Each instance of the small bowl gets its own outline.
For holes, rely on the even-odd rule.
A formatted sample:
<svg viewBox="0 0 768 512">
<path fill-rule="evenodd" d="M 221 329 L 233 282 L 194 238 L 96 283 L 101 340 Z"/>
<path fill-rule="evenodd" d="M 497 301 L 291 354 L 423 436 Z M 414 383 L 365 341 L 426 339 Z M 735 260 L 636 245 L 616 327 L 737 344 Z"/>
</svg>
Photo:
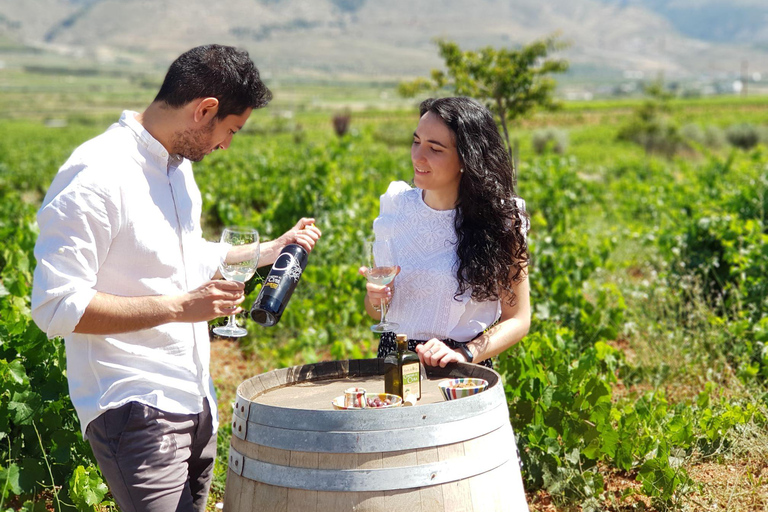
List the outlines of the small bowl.
<svg viewBox="0 0 768 512">
<path fill-rule="evenodd" d="M 441 392 L 446 400 L 451 400 L 471 396 L 481 392 L 488 388 L 488 381 L 478 378 L 457 378 L 441 382 L 438 385 Z"/>
<path fill-rule="evenodd" d="M 366 395 L 367 407 L 370 409 L 383 409 L 388 408 L 399 407 L 403 405 L 403 400 L 400 396 L 392 394 L 382 393 L 368 393 Z M 389 400 L 393 403 L 379 406 L 375 406 L 371 404 L 371 400 L 375 399 L 378 398 L 382 402 Z"/>
<path fill-rule="evenodd" d="M 379 398 L 379 400 L 383 401 L 389 398 L 393 403 L 389 405 L 385 405 L 377 407 L 369 405 L 365 408 L 361 407 L 345 407 L 344 402 L 344 395 L 340 395 L 332 400 L 333 408 L 337 410 L 354 410 L 377 409 L 383 409 L 396 407 L 400 407 L 403 403 L 402 398 L 397 395 L 382 393 L 366 393 L 366 400 L 370 399 Z"/>
</svg>

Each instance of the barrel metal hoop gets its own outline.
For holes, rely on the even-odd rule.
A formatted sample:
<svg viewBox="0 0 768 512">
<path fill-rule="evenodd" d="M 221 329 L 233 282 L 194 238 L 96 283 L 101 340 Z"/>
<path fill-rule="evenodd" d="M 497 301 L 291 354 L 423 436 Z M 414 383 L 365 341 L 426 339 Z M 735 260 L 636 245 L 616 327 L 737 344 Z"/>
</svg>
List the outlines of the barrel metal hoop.
<svg viewBox="0 0 768 512">
<path fill-rule="evenodd" d="M 480 437 L 509 424 L 509 413 L 505 402 L 495 408 L 480 415 L 435 426 L 431 425 L 389 430 L 384 429 L 376 431 L 342 431 L 332 432 L 276 428 L 248 422 L 246 441 L 272 448 L 309 452 L 342 453 L 371 453 L 435 447 Z"/>
<path fill-rule="evenodd" d="M 242 477 L 259 482 L 275 486 L 316 491 L 349 491 L 354 492 L 411 489 L 436 485 L 466 479 L 495 469 L 508 462 L 514 451 L 510 448 L 496 450 L 473 459 L 461 458 L 417 466 L 375 469 L 320 469 L 285 466 L 252 459 L 239 454 L 243 459 Z"/>
<path fill-rule="evenodd" d="M 242 475 L 245 460 L 245 456 L 241 454 L 233 448 L 231 446 L 229 451 L 228 468 L 238 475 Z"/>
<path fill-rule="evenodd" d="M 248 418 L 249 423 L 284 429 L 333 432 L 342 430 L 373 431 L 396 429 L 405 424 L 420 425 L 438 425 L 480 415 L 494 409 L 500 404 L 506 405 L 506 397 L 502 386 L 497 385 L 481 393 L 457 401 L 453 401 L 390 409 L 384 414 L 379 410 L 339 411 L 310 410 L 279 407 L 251 401 Z"/>
<path fill-rule="evenodd" d="M 249 423 L 244 419 L 238 415 L 234 414 L 232 420 L 232 435 L 233 435 L 245 441 L 247 438 Z"/>
<path fill-rule="evenodd" d="M 250 417 L 250 410 L 252 402 L 244 398 L 238 394 L 234 403 L 233 408 L 233 415 L 245 420 Z"/>
</svg>

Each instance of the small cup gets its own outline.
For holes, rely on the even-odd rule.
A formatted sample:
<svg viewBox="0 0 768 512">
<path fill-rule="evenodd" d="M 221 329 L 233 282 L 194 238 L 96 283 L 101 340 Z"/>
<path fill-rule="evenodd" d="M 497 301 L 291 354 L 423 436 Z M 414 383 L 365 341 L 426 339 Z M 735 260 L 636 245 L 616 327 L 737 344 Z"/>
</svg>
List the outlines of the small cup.
<svg viewBox="0 0 768 512">
<path fill-rule="evenodd" d="M 363 408 L 367 407 L 366 392 L 364 388 L 351 387 L 345 390 L 344 395 L 344 404 L 346 408 Z"/>
</svg>

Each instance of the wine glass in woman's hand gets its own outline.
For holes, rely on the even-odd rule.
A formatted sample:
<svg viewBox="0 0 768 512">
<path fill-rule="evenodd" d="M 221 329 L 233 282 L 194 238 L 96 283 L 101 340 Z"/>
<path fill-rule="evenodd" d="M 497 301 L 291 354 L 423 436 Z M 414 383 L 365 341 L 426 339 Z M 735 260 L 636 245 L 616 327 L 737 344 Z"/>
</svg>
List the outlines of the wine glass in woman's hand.
<svg viewBox="0 0 768 512">
<path fill-rule="evenodd" d="M 222 233 L 221 242 L 229 244 L 233 247 L 229 252 L 226 259 L 220 266 L 220 271 L 225 280 L 244 282 L 248 281 L 254 274 L 256 270 L 260 253 L 259 235 L 256 229 L 236 227 L 231 228 L 227 227 Z M 219 336 L 232 337 L 241 337 L 247 335 L 247 330 L 237 326 L 234 313 L 229 317 L 226 325 L 214 328 L 213 332 Z"/>
<path fill-rule="evenodd" d="M 384 286 L 389 285 L 397 274 L 398 270 L 395 253 L 392 243 L 389 239 L 381 239 L 383 240 L 370 241 L 366 242 L 366 251 L 368 262 L 366 276 L 369 283 Z M 381 322 L 370 327 L 373 332 L 381 333 L 389 331 L 393 331 L 399 328 L 399 324 L 386 321 L 386 315 L 387 305 L 386 300 L 381 298 Z"/>
</svg>

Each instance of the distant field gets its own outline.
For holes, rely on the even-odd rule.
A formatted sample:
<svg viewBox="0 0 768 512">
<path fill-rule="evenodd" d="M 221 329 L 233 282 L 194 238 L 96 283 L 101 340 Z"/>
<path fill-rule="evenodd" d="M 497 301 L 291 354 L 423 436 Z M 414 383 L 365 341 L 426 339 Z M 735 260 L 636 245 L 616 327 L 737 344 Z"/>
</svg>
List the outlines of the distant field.
<svg viewBox="0 0 768 512">
<path fill-rule="evenodd" d="M 114 114 L 126 108 L 139 110 L 150 102 L 159 87 L 168 63 L 153 62 L 143 63 L 127 62 L 96 65 L 91 60 L 63 57 L 10 45 L 0 40 L 0 119 L 54 119 L 82 115 Z M 383 78 L 379 80 L 354 78 L 348 76 L 332 78 L 325 77 L 271 76 L 268 69 L 263 71 L 265 81 L 275 93 L 269 109 L 275 115 L 307 113 L 307 120 L 311 122 L 313 112 L 340 112 L 349 111 L 370 116 L 378 112 L 385 116 L 392 116 L 394 112 L 411 112 L 418 100 L 401 98 L 396 94 L 397 80 Z M 752 96 L 746 97 L 735 95 L 675 100 L 672 106 L 677 110 L 690 112 L 693 119 L 704 110 L 718 109 L 717 122 L 729 122 L 759 120 L 760 109 L 768 106 L 768 94 L 759 94 L 767 89 L 754 89 Z M 620 115 L 641 103 L 643 98 L 636 97 L 564 102 L 562 111 L 537 115 L 525 125 L 602 123 L 607 116 Z M 730 107 L 733 116 L 724 115 Z"/>
<path fill-rule="evenodd" d="M 68 59 L 58 63 L 47 55 L 8 53 L 0 48 L 0 118 L 40 118 L 63 117 L 79 114 L 95 114 L 115 112 L 125 108 L 139 109 L 150 101 L 158 89 L 167 68 L 156 65 L 139 66 L 135 64 L 113 65 L 98 67 L 86 62 L 79 64 Z M 264 72 L 265 81 L 275 93 L 270 109 L 311 110 L 388 110 L 405 108 L 414 102 L 397 97 L 395 90 L 397 83 L 393 81 L 284 77 L 271 77 Z"/>
</svg>

